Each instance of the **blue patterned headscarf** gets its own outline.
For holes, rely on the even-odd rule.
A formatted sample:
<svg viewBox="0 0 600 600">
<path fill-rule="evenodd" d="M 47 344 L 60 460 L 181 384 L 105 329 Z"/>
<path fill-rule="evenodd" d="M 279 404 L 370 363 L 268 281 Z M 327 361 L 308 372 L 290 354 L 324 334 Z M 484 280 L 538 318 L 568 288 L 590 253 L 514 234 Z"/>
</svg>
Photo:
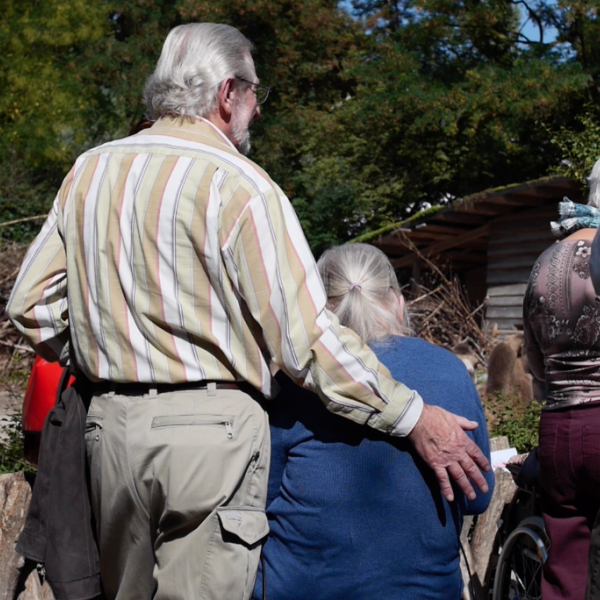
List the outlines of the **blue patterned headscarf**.
<svg viewBox="0 0 600 600">
<path fill-rule="evenodd" d="M 580 229 L 587 228 L 598 228 L 600 225 L 600 210 L 594 207 L 587 205 L 575 203 L 565 197 L 558 205 L 560 216 L 559 221 L 554 221 L 550 223 L 553 234 L 558 238 L 563 238 Z"/>
</svg>

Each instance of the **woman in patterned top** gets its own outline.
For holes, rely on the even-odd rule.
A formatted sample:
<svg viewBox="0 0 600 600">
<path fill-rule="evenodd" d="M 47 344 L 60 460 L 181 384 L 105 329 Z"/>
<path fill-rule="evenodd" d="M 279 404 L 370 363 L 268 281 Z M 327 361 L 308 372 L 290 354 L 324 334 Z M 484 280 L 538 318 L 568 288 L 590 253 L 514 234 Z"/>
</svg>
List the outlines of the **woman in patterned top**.
<svg viewBox="0 0 600 600">
<path fill-rule="evenodd" d="M 585 594 L 590 532 L 600 505 L 600 299 L 596 296 L 590 277 L 589 262 L 592 242 L 600 220 L 600 189 L 599 184 L 600 166 L 597 162 L 590 179 L 591 188 L 588 206 L 578 205 L 566 200 L 560 204 L 561 222 L 552 224 L 555 234 L 564 238 L 545 250 L 533 267 L 524 303 L 524 328 L 528 359 L 535 377 L 546 382 L 547 396 L 540 423 L 540 479 L 544 522 L 550 538 L 550 554 L 543 573 L 542 596 L 545 600 L 583 599 Z"/>
</svg>

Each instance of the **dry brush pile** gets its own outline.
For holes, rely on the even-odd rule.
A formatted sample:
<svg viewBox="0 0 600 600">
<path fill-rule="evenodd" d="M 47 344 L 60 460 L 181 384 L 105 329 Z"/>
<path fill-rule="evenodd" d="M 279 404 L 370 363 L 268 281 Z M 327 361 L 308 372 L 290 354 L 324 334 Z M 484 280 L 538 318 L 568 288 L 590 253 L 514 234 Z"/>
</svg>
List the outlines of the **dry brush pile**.
<svg viewBox="0 0 600 600">
<path fill-rule="evenodd" d="M 450 277 L 433 261 L 422 254 L 405 234 L 403 235 L 405 244 L 429 270 L 428 284 L 414 284 L 403 290 L 411 318 L 411 326 L 416 336 L 453 351 L 459 346 L 466 348 L 475 355 L 479 364 L 483 367 L 487 366 L 487 359 L 492 348 L 494 341 L 488 332 L 483 329 L 483 313 L 485 306 L 485 301 L 477 307 L 471 307 L 464 288 L 457 277 Z"/>
<path fill-rule="evenodd" d="M 33 359 L 34 355 L 30 348 L 7 318 L 5 311 L 9 296 L 19 271 L 27 246 L 23 244 L 4 242 L 0 248 L 0 391 L 7 391 L 17 394 L 22 394 Z"/>
<path fill-rule="evenodd" d="M 481 327 L 481 314 L 485 305 L 483 304 L 473 309 L 470 305 L 462 286 L 457 279 L 449 280 L 445 278 L 439 283 L 431 288 L 423 285 L 416 286 L 410 292 L 406 292 L 408 309 L 411 316 L 411 326 L 417 336 L 451 350 L 460 345 L 467 345 L 472 352 L 476 355 L 481 366 L 487 364 L 487 358 L 491 349 L 491 338 Z"/>
</svg>

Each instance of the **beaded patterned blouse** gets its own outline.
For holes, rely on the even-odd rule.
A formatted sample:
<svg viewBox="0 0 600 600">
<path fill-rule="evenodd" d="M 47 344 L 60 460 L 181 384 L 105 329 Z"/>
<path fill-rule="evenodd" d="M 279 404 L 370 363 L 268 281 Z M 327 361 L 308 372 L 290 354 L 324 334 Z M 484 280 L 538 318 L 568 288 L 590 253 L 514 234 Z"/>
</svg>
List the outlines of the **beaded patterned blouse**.
<svg viewBox="0 0 600 600">
<path fill-rule="evenodd" d="M 543 253 L 533 267 L 524 301 L 524 330 L 528 357 L 533 374 L 546 382 L 547 400 L 544 410 L 552 410 L 589 402 L 600 402 L 600 297 L 596 297 L 590 277 L 589 262 L 591 251 L 591 240 L 570 240 L 556 242 Z"/>
</svg>

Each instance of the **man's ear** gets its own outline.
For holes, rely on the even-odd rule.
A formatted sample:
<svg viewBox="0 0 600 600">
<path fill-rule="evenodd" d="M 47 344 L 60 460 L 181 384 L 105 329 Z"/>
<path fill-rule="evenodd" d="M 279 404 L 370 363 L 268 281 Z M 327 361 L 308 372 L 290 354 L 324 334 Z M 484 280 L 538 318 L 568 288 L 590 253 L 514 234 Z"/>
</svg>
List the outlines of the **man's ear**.
<svg viewBox="0 0 600 600">
<path fill-rule="evenodd" d="M 238 90 L 237 86 L 235 84 L 235 78 L 231 77 L 224 80 L 221 84 L 217 95 L 219 106 L 219 111 L 223 120 L 228 121 L 233 112 L 235 97 Z"/>
</svg>

